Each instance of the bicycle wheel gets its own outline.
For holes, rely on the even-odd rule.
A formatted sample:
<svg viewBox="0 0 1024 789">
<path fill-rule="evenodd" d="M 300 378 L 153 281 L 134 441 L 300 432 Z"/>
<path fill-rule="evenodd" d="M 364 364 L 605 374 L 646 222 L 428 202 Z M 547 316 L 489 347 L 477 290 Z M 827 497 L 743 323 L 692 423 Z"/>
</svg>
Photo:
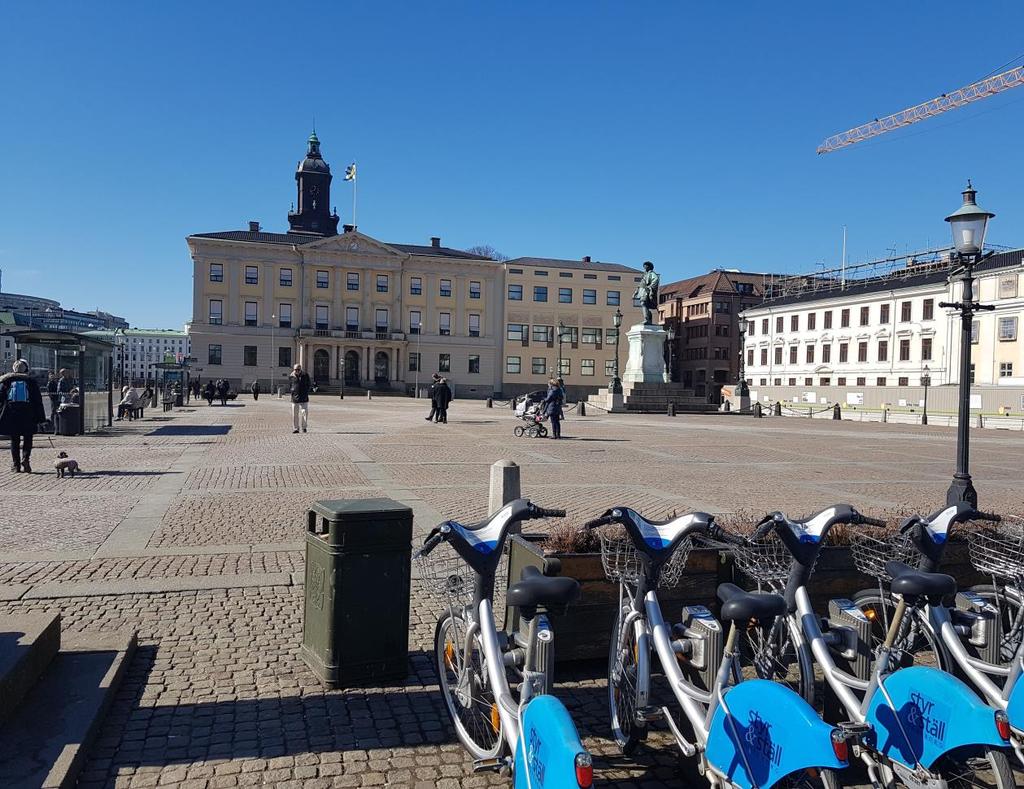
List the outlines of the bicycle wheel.
<svg viewBox="0 0 1024 789">
<path fill-rule="evenodd" d="M 952 662 L 939 637 L 933 630 L 924 611 L 917 609 L 908 609 L 893 645 L 892 659 L 894 667 L 905 667 L 913 665 L 935 667 L 945 671 L 952 670 Z M 887 593 L 883 597 L 877 589 L 861 590 L 853 596 L 853 601 L 871 622 L 871 649 L 874 656 L 885 640 L 888 626 L 892 620 L 896 606 L 891 596 Z"/>
<path fill-rule="evenodd" d="M 990 748 L 970 748 L 956 750 L 942 757 L 933 767 L 947 782 L 948 789 L 1012 789 L 1016 784 L 1007 756 L 1003 751 Z"/>
<path fill-rule="evenodd" d="M 474 637 L 467 661 L 465 651 L 467 624 L 462 614 L 448 611 L 440 617 L 435 631 L 434 650 L 440 690 L 444 699 L 446 708 L 459 739 L 474 759 L 490 759 L 499 757 L 505 748 L 500 718 L 485 667 L 482 646 L 478 638 Z"/>
<path fill-rule="evenodd" d="M 774 785 L 777 789 L 838 789 L 842 786 L 835 771 L 828 769 L 809 768 L 786 776 Z"/>
<path fill-rule="evenodd" d="M 806 670 L 800 660 L 786 619 L 778 617 L 769 625 L 752 623 L 740 631 L 740 643 L 739 648 L 741 672 L 744 678 L 759 678 L 778 682 L 787 686 L 813 706 L 815 701 L 813 668 Z"/>
<path fill-rule="evenodd" d="M 612 736 L 624 754 L 629 755 L 634 751 L 638 742 L 646 737 L 646 726 L 637 721 L 637 682 L 638 678 L 637 647 L 632 629 L 624 630 L 625 618 L 630 610 L 629 605 L 622 605 L 611 633 L 608 668 L 608 689 Z"/>
<path fill-rule="evenodd" d="M 988 584 L 973 586 L 970 591 L 974 592 L 993 604 L 999 612 L 1000 628 L 1000 656 L 1003 663 L 1007 663 L 1012 660 L 1020 646 L 1024 631 L 1024 601 L 1019 590 L 1012 586 L 995 586 Z"/>
<path fill-rule="evenodd" d="M 515 437 L 522 437 L 525 431 L 524 426 L 520 425 L 514 428 L 514 433 Z"/>
</svg>

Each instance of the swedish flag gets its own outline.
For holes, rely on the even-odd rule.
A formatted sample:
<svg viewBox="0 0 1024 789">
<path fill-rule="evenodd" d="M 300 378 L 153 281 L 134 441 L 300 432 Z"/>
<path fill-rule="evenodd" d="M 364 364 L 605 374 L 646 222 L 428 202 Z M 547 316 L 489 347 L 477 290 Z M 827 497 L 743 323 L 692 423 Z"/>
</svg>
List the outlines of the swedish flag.
<svg viewBox="0 0 1024 789">
<path fill-rule="evenodd" d="M 352 163 L 346 168 L 344 176 L 345 181 L 356 181 L 356 164 Z"/>
</svg>

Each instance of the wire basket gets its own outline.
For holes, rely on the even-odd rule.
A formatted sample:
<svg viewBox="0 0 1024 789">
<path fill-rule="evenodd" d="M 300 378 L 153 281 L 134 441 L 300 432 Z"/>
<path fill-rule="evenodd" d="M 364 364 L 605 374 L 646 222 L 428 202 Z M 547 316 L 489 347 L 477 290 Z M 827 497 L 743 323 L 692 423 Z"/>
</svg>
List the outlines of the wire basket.
<svg viewBox="0 0 1024 789">
<path fill-rule="evenodd" d="M 474 573 L 461 557 L 449 550 L 440 554 L 441 545 L 435 551 L 428 555 L 418 557 L 417 561 L 420 580 L 425 594 L 447 606 L 451 605 L 460 608 L 471 604 L 474 592 Z"/>
<path fill-rule="evenodd" d="M 893 561 L 902 562 L 916 568 L 921 557 L 909 534 L 896 533 L 888 536 L 878 537 L 868 534 L 860 533 L 852 536 L 850 545 L 852 557 L 856 567 L 861 573 L 883 581 L 892 581 L 891 575 L 885 569 L 887 563 Z"/>
<path fill-rule="evenodd" d="M 614 581 L 623 581 L 633 584 L 637 584 L 643 570 L 641 560 L 631 540 L 621 532 L 609 534 L 600 531 L 601 555 L 603 568 L 608 579 Z M 678 585 L 684 571 L 692 545 L 690 539 L 683 539 L 676 547 L 668 561 L 662 566 L 658 581 L 658 588 L 672 588 Z"/>
<path fill-rule="evenodd" d="M 761 540 L 740 545 L 729 545 L 728 550 L 733 555 L 735 563 L 743 573 L 760 582 L 767 583 L 781 583 L 789 578 L 793 557 L 780 538 L 775 533 L 771 533 Z"/>
<path fill-rule="evenodd" d="M 977 570 L 987 575 L 1015 579 L 1024 578 L 1024 521 L 1006 522 L 997 528 L 980 530 L 970 533 L 968 538 L 970 560 Z"/>
</svg>

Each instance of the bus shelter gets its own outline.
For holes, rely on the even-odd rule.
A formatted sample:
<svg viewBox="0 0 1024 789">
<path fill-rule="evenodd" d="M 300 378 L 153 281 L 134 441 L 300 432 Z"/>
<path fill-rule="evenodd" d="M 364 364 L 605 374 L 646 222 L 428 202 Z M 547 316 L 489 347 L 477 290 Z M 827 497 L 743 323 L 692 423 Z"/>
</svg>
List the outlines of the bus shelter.
<svg viewBox="0 0 1024 789">
<path fill-rule="evenodd" d="M 151 365 L 154 369 L 159 371 L 159 388 L 166 397 L 176 392 L 178 396 L 175 405 L 181 406 L 180 396 L 185 392 L 190 382 L 190 369 L 188 363 L 165 361 Z"/>
</svg>

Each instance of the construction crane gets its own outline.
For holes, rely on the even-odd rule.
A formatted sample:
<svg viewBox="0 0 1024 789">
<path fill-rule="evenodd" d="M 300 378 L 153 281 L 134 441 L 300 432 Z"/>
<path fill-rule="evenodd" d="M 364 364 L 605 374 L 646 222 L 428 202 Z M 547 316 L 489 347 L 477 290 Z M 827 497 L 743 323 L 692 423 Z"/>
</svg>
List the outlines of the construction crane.
<svg viewBox="0 0 1024 789">
<path fill-rule="evenodd" d="M 827 138 L 817 149 L 818 154 L 828 153 L 929 118 L 1024 84 L 1024 66 L 1020 66 L 984 79 L 886 117 L 879 119 Z"/>
</svg>

